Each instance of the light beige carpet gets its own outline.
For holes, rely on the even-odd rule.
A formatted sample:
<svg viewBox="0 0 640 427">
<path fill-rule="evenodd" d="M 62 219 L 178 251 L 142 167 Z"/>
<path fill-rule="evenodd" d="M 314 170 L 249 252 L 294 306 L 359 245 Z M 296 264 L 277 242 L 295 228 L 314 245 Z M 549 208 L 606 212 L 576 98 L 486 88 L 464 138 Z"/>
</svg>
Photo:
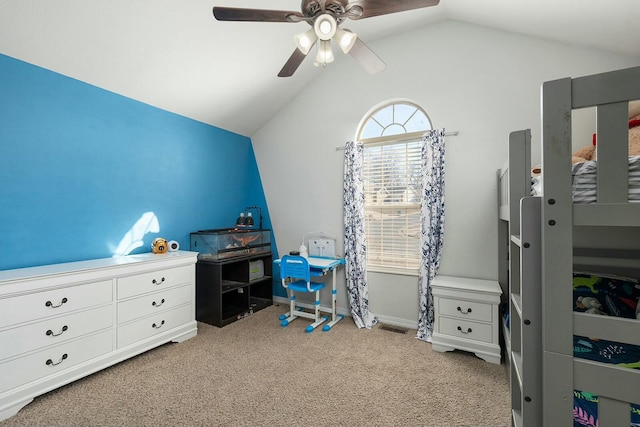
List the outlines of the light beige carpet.
<svg viewBox="0 0 640 427">
<path fill-rule="evenodd" d="M 297 319 L 284 329 L 279 324 L 278 317 L 287 307 L 275 305 L 220 329 L 200 322 L 197 337 L 178 344 L 170 343 L 37 398 L 13 417 L 0 423 L 0 427 L 19 426 L 403 426 L 483 426 L 506 427 L 510 425 L 510 404 L 507 374 L 504 365 L 493 365 L 465 352 L 436 353 L 430 344 L 417 340 L 412 329 L 405 335 L 384 330 L 377 326 L 370 330 L 358 329 L 349 317 L 341 321 L 329 332 L 318 330 L 305 334 L 306 319 Z"/>
</svg>

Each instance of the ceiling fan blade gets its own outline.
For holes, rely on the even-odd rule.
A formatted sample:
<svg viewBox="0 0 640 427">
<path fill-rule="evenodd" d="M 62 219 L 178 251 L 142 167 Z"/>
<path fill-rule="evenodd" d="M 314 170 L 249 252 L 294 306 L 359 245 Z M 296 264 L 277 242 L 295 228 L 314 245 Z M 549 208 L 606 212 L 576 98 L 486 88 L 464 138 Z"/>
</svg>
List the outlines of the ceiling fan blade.
<svg viewBox="0 0 640 427">
<path fill-rule="evenodd" d="M 438 5 L 440 0 L 399 0 L 395 1 L 383 0 L 356 0 L 348 3 L 346 16 L 354 20 L 389 14 L 416 9 Z M 348 12 L 353 8 L 353 13 Z M 358 9 L 362 12 L 360 14 Z"/>
<path fill-rule="evenodd" d="M 358 38 L 357 37 L 355 44 L 348 53 L 359 62 L 366 71 L 373 75 L 378 73 L 384 69 L 386 65 L 367 45 Z"/>
<path fill-rule="evenodd" d="M 305 18 L 300 12 L 291 11 L 271 10 L 250 9 L 226 7 L 213 7 L 213 14 L 216 19 L 220 21 L 242 21 L 265 22 L 299 22 Z"/>
<path fill-rule="evenodd" d="M 306 57 L 306 55 L 296 48 L 279 73 L 277 77 L 288 77 L 292 76 Z"/>
</svg>

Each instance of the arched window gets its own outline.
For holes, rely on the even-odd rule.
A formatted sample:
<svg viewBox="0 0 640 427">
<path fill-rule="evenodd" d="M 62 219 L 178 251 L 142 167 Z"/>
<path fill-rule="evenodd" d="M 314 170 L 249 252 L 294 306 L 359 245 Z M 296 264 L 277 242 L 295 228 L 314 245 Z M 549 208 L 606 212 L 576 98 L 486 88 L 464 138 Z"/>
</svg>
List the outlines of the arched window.
<svg viewBox="0 0 640 427">
<path fill-rule="evenodd" d="M 420 262 L 420 215 L 422 134 L 432 128 L 431 122 L 423 109 L 409 101 L 393 101 L 374 108 L 364 117 L 358 130 L 356 139 L 364 144 L 364 161 L 363 165 L 365 193 L 365 232 L 367 240 L 367 270 L 407 274 L 417 274 Z"/>
</svg>

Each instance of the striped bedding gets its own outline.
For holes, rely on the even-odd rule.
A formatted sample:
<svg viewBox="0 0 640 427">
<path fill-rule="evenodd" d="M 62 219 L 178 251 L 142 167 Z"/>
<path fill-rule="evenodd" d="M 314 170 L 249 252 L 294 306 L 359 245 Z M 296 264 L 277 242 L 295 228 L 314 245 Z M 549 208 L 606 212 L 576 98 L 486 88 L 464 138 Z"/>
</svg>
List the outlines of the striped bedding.
<svg viewBox="0 0 640 427">
<path fill-rule="evenodd" d="M 589 161 L 574 164 L 572 168 L 573 184 L 572 182 L 573 203 L 596 203 L 596 169 L 597 161 Z M 629 157 L 629 202 L 640 202 L 640 156 Z M 539 175 L 532 178 L 532 196 L 542 196 L 542 184 L 543 176 Z"/>
</svg>

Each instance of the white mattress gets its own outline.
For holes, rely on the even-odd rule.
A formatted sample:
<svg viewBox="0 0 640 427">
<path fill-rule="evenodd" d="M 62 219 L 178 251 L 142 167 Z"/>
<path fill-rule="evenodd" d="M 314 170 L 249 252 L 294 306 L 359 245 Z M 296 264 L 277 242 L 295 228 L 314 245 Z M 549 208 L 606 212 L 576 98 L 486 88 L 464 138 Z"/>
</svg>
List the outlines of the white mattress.
<svg viewBox="0 0 640 427">
<path fill-rule="evenodd" d="M 597 179 L 596 169 L 597 161 L 589 161 L 574 164 L 572 168 L 572 190 L 574 203 L 596 203 L 596 177 Z M 629 157 L 629 202 L 640 202 L 640 156 Z M 541 175 L 532 178 L 532 196 L 542 196 L 542 184 L 543 176 Z"/>
</svg>

